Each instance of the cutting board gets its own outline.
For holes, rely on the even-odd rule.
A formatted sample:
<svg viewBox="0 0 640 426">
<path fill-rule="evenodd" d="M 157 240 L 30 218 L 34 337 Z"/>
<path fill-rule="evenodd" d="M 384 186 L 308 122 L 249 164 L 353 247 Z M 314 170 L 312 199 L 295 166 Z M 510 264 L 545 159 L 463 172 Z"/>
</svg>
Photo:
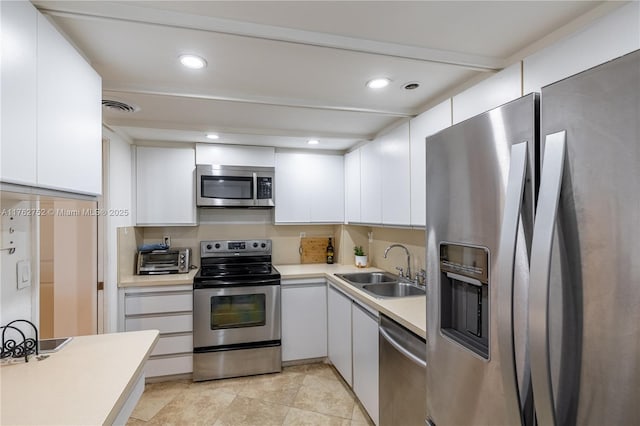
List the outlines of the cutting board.
<svg viewBox="0 0 640 426">
<path fill-rule="evenodd" d="M 328 243 L 328 237 L 302 237 L 300 240 L 300 248 L 301 262 L 302 264 L 321 263 L 326 263 L 326 250 Z"/>
</svg>

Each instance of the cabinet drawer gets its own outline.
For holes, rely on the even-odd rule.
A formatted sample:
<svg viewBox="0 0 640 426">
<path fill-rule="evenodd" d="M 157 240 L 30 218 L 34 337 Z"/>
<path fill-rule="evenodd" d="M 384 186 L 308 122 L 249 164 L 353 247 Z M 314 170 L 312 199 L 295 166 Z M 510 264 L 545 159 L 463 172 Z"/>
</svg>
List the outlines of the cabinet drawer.
<svg viewBox="0 0 640 426">
<path fill-rule="evenodd" d="M 193 356 L 191 354 L 174 357 L 159 358 L 149 359 L 147 362 L 145 368 L 145 373 L 147 377 L 153 377 L 171 375 L 192 373 L 193 369 Z"/>
<path fill-rule="evenodd" d="M 193 323 L 192 314 L 184 314 L 182 315 L 178 315 L 139 317 L 130 317 L 125 319 L 125 331 L 131 331 L 155 329 L 159 330 L 161 334 L 174 333 L 188 332 L 192 331 Z"/>
<path fill-rule="evenodd" d="M 158 313 L 177 312 L 192 311 L 193 301 L 192 290 L 187 291 L 140 293 L 125 294 L 125 315 L 152 314 Z"/>
<path fill-rule="evenodd" d="M 177 335 L 161 336 L 156 345 L 151 355 L 153 356 L 183 353 L 192 352 L 193 348 L 193 334 L 185 334 L 183 335 Z"/>
</svg>

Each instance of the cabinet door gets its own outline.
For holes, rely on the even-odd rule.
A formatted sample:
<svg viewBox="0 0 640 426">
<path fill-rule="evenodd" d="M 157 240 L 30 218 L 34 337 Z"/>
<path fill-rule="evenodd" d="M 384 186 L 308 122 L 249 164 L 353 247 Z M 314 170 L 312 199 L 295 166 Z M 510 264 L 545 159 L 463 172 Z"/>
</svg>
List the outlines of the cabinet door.
<svg viewBox="0 0 640 426">
<path fill-rule="evenodd" d="M 36 185 L 36 89 L 37 17 L 38 13 L 33 5 L 27 1 L 0 1 L 1 61 L 0 80 L 1 112 L 0 161 L 1 181 L 27 185 Z"/>
<path fill-rule="evenodd" d="M 409 122 L 410 130 L 411 189 L 411 226 L 425 226 L 426 222 L 426 147 L 425 138 L 445 128 L 451 126 L 451 100 L 450 99 L 421 114 Z"/>
<path fill-rule="evenodd" d="M 378 350 L 379 346 L 378 337 L 378 321 L 375 316 L 354 302 L 352 306 L 353 336 L 353 390 L 375 424 L 379 424 L 379 367 Z"/>
<path fill-rule="evenodd" d="M 251 166 L 274 167 L 275 163 L 275 148 L 271 147 L 242 146 L 238 145 L 206 144 L 196 144 L 196 164 L 208 164 L 238 166 Z"/>
<path fill-rule="evenodd" d="M 353 223 L 357 223 L 361 221 L 361 178 L 360 173 L 361 169 L 360 154 L 360 148 L 346 154 L 344 158 L 345 164 L 345 222 Z"/>
<path fill-rule="evenodd" d="M 640 49 L 640 2 L 634 1 L 625 5 L 596 21 L 583 30 L 525 58 L 523 62 L 523 94 L 534 92 L 540 92 L 542 87 L 636 50 Z"/>
<path fill-rule="evenodd" d="M 380 156 L 379 162 L 382 166 L 382 203 L 382 223 L 390 225 L 410 225 L 410 165 L 409 150 L 410 144 L 409 123 L 407 122 L 381 137 L 381 144 L 378 152 Z"/>
<path fill-rule="evenodd" d="M 350 299 L 330 286 L 328 290 L 328 345 L 329 359 L 347 383 L 352 387 L 352 348 L 351 298 Z"/>
<path fill-rule="evenodd" d="M 137 147 L 136 154 L 136 216 L 138 225 L 196 225 L 195 188 L 195 157 L 193 148 L 171 148 Z"/>
<path fill-rule="evenodd" d="M 381 170 L 382 164 L 380 150 L 381 142 L 380 138 L 360 147 L 361 157 L 361 221 L 364 223 L 382 223 L 382 174 Z"/>
<path fill-rule="evenodd" d="M 310 222 L 315 223 L 340 223 L 344 222 L 344 159 L 342 155 L 319 154 L 308 154 L 311 156 L 310 161 L 312 177 L 312 185 L 309 192 L 310 198 Z"/>
<path fill-rule="evenodd" d="M 102 168 L 101 78 L 84 59 L 65 39 L 44 16 L 38 14 L 37 94 L 37 176 L 38 186 L 88 194 L 101 194 Z"/>
<path fill-rule="evenodd" d="M 306 283 L 297 284 L 293 281 L 282 281 L 282 361 L 288 361 L 315 358 L 322 358 L 327 356 L 327 297 L 326 282 Z"/>
<path fill-rule="evenodd" d="M 278 152 L 276 155 L 275 178 L 275 223 L 284 223 L 310 222 L 309 188 L 312 181 L 309 171 L 311 167 L 311 162 L 308 155 L 300 152 Z"/>
<path fill-rule="evenodd" d="M 275 215 L 275 223 L 339 223 L 344 221 L 344 169 L 343 156 L 326 154 L 285 151 L 276 153 L 276 170 L 275 193 L 276 200 Z"/>
<path fill-rule="evenodd" d="M 518 62 L 508 67 L 477 84 L 463 92 L 453 97 L 453 124 L 455 124 L 499 106 L 516 99 L 522 96 L 522 81 L 521 64 Z"/>
</svg>

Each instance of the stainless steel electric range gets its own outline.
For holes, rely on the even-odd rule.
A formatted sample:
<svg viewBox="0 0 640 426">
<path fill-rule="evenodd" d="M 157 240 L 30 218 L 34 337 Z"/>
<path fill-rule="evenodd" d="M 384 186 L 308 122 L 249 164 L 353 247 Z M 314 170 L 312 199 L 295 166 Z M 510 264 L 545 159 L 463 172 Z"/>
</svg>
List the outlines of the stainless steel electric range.
<svg viewBox="0 0 640 426">
<path fill-rule="evenodd" d="M 281 298 L 280 274 L 271 264 L 271 240 L 201 241 L 201 267 L 194 279 L 193 306 L 193 380 L 197 381 L 275 372 L 281 371 Z"/>
</svg>

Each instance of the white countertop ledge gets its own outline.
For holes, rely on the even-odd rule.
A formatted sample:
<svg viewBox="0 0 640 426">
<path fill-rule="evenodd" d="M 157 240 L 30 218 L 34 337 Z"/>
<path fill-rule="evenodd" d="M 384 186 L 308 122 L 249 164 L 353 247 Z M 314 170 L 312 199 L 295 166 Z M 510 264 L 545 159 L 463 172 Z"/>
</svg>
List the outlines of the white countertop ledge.
<svg viewBox="0 0 640 426">
<path fill-rule="evenodd" d="M 193 284 L 194 278 L 198 271 L 197 267 L 196 269 L 191 269 L 188 273 L 170 274 L 146 275 L 124 275 L 120 277 L 118 284 L 118 288 L 147 286 L 170 285 L 174 285 Z"/>
<path fill-rule="evenodd" d="M 0 425 L 93 425 L 112 424 L 123 407 L 133 388 L 143 373 L 144 365 L 157 341 L 160 333 L 156 330 L 140 331 L 75 337 L 58 351 L 41 361 L 32 358 L 28 363 L 12 364 L 0 367 L 1 392 L 1 404 Z"/>
<path fill-rule="evenodd" d="M 422 338 L 426 339 L 426 296 L 420 296 L 382 299 L 373 297 L 334 275 L 335 274 L 378 271 L 383 271 L 377 268 L 359 268 L 353 265 L 330 264 L 295 264 L 293 265 L 273 265 L 281 274 L 282 279 L 324 278 L 359 302 L 391 318 Z"/>
</svg>

